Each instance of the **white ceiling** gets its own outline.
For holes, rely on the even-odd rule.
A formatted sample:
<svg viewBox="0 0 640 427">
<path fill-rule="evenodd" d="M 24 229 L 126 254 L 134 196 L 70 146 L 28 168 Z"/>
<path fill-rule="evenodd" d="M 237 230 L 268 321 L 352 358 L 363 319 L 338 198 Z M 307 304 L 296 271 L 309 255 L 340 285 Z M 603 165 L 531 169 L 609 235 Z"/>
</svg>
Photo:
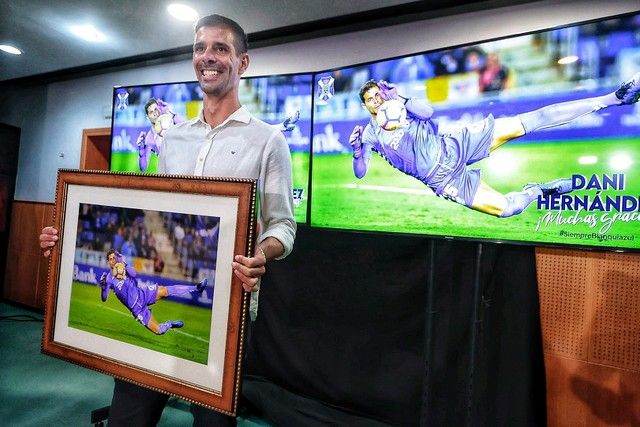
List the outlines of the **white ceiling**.
<svg viewBox="0 0 640 427">
<path fill-rule="evenodd" d="M 0 81 L 40 78 L 86 68 L 140 61 L 145 54 L 157 58 L 186 52 L 193 36 L 193 24 L 176 20 L 167 13 L 168 0 L 0 0 L 0 44 L 11 44 L 22 50 L 25 54 L 14 56 L 0 51 Z M 444 9 L 471 3 L 493 3 L 474 1 L 448 1 L 442 0 L 422 2 L 402 0 L 348 0 L 338 1 L 298 0 L 174 0 L 194 7 L 200 15 L 215 13 L 227 16 L 239 22 L 250 36 L 269 31 L 295 26 L 294 37 L 307 29 L 300 24 L 315 24 L 308 27 L 319 31 L 323 22 L 330 26 L 358 25 L 359 16 L 370 22 L 378 19 L 376 13 L 380 12 L 380 19 L 391 19 L 395 9 L 406 14 L 407 7 L 414 12 L 418 9 L 431 10 Z M 101 43 L 91 43 L 79 39 L 70 33 L 69 26 L 88 23 L 106 33 L 108 40 Z M 280 30 L 280 35 L 286 35 L 288 31 Z"/>
</svg>

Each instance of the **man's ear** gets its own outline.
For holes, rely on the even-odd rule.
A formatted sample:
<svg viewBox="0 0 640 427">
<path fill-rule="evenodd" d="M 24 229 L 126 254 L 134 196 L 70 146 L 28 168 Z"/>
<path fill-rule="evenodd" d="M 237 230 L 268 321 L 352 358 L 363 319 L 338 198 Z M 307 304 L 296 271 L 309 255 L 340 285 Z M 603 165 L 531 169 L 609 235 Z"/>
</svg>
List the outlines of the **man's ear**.
<svg viewBox="0 0 640 427">
<path fill-rule="evenodd" d="M 244 52 L 246 53 L 241 54 L 241 62 L 239 70 L 241 76 L 247 70 L 249 66 L 250 60 L 248 53 Z"/>
</svg>

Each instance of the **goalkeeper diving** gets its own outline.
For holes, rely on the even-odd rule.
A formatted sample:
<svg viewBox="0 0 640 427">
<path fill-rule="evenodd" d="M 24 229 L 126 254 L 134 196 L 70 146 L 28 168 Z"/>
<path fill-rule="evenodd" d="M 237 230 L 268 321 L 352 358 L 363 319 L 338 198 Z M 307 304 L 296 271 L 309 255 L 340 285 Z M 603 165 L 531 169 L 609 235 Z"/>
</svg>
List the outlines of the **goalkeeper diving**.
<svg viewBox="0 0 640 427">
<path fill-rule="evenodd" d="M 131 313 L 135 319 L 155 334 L 162 335 L 172 328 L 182 328 L 185 324 L 179 320 L 170 320 L 160 323 L 156 320 L 148 306 L 155 304 L 158 300 L 173 295 L 187 294 L 196 292 L 201 294 L 207 286 L 207 278 L 196 285 L 176 285 L 172 286 L 150 285 L 139 285 L 137 282 L 135 269 L 127 264 L 123 256 L 112 248 L 107 253 L 107 262 L 111 272 L 104 272 L 100 278 L 101 298 L 104 303 L 107 299 L 111 289 L 118 299 Z"/>
<path fill-rule="evenodd" d="M 433 190 L 435 194 L 477 211 L 503 218 L 521 214 L 537 197 L 572 192 L 573 188 L 571 178 L 561 178 L 545 183 L 527 183 L 522 190 L 503 194 L 495 190 L 481 179 L 480 170 L 467 167 L 489 156 L 491 152 L 514 139 L 538 130 L 562 125 L 585 115 L 614 106 L 630 105 L 636 103 L 640 97 L 640 73 L 636 73 L 631 79 L 625 82 L 614 92 L 605 95 L 549 105 L 534 111 L 496 119 L 491 114 L 480 121 L 448 133 L 440 133 L 437 124 L 432 119 L 435 110 L 427 101 L 411 98 L 406 98 L 399 95 L 396 88 L 384 81 L 369 80 L 360 89 L 359 94 L 362 105 L 372 117 L 366 126 L 356 126 L 350 136 L 349 142 L 353 150 L 353 170 L 356 178 L 363 178 L 367 172 L 372 152 L 377 152 L 392 166 L 400 171 L 417 179 Z M 405 124 L 393 130 L 384 130 L 376 121 L 378 111 L 384 102 L 393 99 L 404 102 L 407 114 Z"/>
</svg>

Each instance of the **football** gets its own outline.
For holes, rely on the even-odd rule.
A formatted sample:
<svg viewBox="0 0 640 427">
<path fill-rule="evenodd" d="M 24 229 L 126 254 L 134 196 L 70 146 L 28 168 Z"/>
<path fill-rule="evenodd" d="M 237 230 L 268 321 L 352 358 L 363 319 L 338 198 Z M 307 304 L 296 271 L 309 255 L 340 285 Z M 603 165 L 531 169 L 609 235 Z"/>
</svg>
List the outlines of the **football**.
<svg viewBox="0 0 640 427">
<path fill-rule="evenodd" d="M 169 128 L 174 124 L 173 117 L 172 113 L 166 113 L 159 116 L 153 126 L 155 133 L 162 137 L 164 136 L 165 131 Z"/>
<path fill-rule="evenodd" d="M 376 121 L 381 128 L 388 131 L 392 131 L 404 126 L 405 126 L 407 113 L 404 103 L 399 100 L 392 99 L 382 103 L 377 112 Z"/>
<path fill-rule="evenodd" d="M 123 279 L 126 275 L 126 268 L 124 263 L 119 262 L 115 264 L 112 270 L 112 275 L 117 279 Z"/>
</svg>

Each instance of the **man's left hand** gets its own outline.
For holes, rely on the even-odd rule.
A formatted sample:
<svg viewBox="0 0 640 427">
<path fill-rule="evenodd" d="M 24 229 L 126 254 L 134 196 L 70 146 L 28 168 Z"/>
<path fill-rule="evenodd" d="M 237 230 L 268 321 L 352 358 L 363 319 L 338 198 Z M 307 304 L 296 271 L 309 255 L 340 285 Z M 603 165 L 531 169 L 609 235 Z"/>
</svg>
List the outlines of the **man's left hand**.
<svg viewBox="0 0 640 427">
<path fill-rule="evenodd" d="M 243 289 L 248 292 L 255 292 L 259 290 L 259 284 L 261 276 L 265 274 L 266 268 L 265 270 L 266 259 L 260 251 L 252 257 L 247 257 L 240 255 L 236 255 L 232 264 L 234 274 L 242 281 Z"/>
</svg>

